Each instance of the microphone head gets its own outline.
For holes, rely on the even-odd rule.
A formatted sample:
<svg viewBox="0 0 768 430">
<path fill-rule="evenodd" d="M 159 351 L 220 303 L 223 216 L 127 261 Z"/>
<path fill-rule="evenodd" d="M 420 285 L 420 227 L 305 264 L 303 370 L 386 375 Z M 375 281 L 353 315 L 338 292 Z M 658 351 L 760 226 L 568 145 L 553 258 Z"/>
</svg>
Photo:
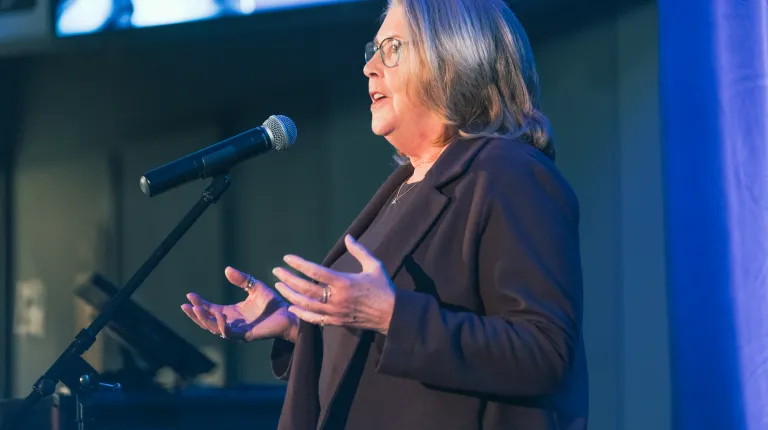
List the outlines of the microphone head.
<svg viewBox="0 0 768 430">
<path fill-rule="evenodd" d="M 272 115 L 263 123 L 263 127 L 267 130 L 271 138 L 274 149 L 279 151 L 285 149 L 293 144 L 297 137 L 297 129 L 294 122 L 289 117 L 282 115 Z"/>
</svg>

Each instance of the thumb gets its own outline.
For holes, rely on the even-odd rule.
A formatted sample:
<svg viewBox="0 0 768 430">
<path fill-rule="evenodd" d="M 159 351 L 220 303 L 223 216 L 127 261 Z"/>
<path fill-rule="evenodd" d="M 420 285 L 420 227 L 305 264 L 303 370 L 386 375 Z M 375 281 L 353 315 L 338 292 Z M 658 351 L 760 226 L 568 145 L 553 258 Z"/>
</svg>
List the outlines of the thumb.
<svg viewBox="0 0 768 430">
<path fill-rule="evenodd" d="M 380 266 L 380 261 L 370 254 L 366 248 L 354 239 L 349 234 L 345 238 L 345 243 L 350 254 L 359 261 L 364 271 L 372 271 L 378 269 Z"/>
<path fill-rule="evenodd" d="M 228 281 L 234 285 L 239 287 L 245 290 L 248 284 L 249 279 L 251 276 L 232 267 L 226 267 L 225 271 L 225 275 Z M 262 284 L 260 282 L 254 279 L 252 286 L 255 287 L 245 291 L 249 293 L 249 294 L 254 292 L 257 286 Z"/>
</svg>

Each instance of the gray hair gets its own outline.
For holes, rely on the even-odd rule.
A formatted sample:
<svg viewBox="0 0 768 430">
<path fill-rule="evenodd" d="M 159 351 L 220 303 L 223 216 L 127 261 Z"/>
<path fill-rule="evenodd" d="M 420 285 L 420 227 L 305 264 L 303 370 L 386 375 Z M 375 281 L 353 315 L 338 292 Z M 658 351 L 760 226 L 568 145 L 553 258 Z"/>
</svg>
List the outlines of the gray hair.
<svg viewBox="0 0 768 430">
<path fill-rule="evenodd" d="M 387 11 L 394 6 L 403 6 L 410 34 L 407 51 L 409 72 L 417 94 L 427 106 L 439 114 L 447 125 L 442 141 L 445 145 L 453 140 L 483 137 L 510 137 L 526 141 L 554 159 L 555 151 L 548 120 L 539 110 L 539 82 L 529 41 L 521 24 L 503 0 L 389 0 Z"/>
</svg>

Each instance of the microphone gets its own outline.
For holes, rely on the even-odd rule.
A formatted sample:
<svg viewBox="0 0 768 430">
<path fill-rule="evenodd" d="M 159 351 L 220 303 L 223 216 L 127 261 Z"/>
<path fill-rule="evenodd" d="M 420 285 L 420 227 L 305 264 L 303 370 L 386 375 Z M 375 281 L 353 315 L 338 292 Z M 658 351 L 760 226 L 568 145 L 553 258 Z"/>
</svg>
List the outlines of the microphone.
<svg viewBox="0 0 768 430">
<path fill-rule="evenodd" d="M 144 194 L 150 197 L 156 196 L 192 180 L 208 178 L 227 172 L 235 165 L 250 158 L 272 150 L 280 151 L 286 149 L 295 142 L 297 135 L 297 130 L 293 121 L 285 115 L 272 115 L 259 127 L 255 128 L 146 172 L 140 179 L 140 186 Z"/>
</svg>

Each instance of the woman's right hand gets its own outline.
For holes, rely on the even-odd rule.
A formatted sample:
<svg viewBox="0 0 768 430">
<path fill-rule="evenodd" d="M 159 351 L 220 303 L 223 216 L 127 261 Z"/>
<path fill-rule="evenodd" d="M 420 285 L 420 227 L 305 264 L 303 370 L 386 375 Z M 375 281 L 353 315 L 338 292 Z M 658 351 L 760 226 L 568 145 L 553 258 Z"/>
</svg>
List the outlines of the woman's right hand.
<svg viewBox="0 0 768 430">
<path fill-rule="evenodd" d="M 225 275 L 229 282 L 246 290 L 249 295 L 246 299 L 238 303 L 230 305 L 221 305 L 210 303 L 194 293 L 189 293 L 187 297 L 191 303 L 185 303 L 181 307 L 187 316 L 204 329 L 225 338 L 229 338 L 247 342 L 280 337 L 295 343 L 298 332 L 298 318 L 287 310 L 289 305 L 275 292 L 259 281 L 253 279 L 248 275 L 228 266 L 225 270 Z M 249 278 L 252 285 L 248 288 Z"/>
</svg>

